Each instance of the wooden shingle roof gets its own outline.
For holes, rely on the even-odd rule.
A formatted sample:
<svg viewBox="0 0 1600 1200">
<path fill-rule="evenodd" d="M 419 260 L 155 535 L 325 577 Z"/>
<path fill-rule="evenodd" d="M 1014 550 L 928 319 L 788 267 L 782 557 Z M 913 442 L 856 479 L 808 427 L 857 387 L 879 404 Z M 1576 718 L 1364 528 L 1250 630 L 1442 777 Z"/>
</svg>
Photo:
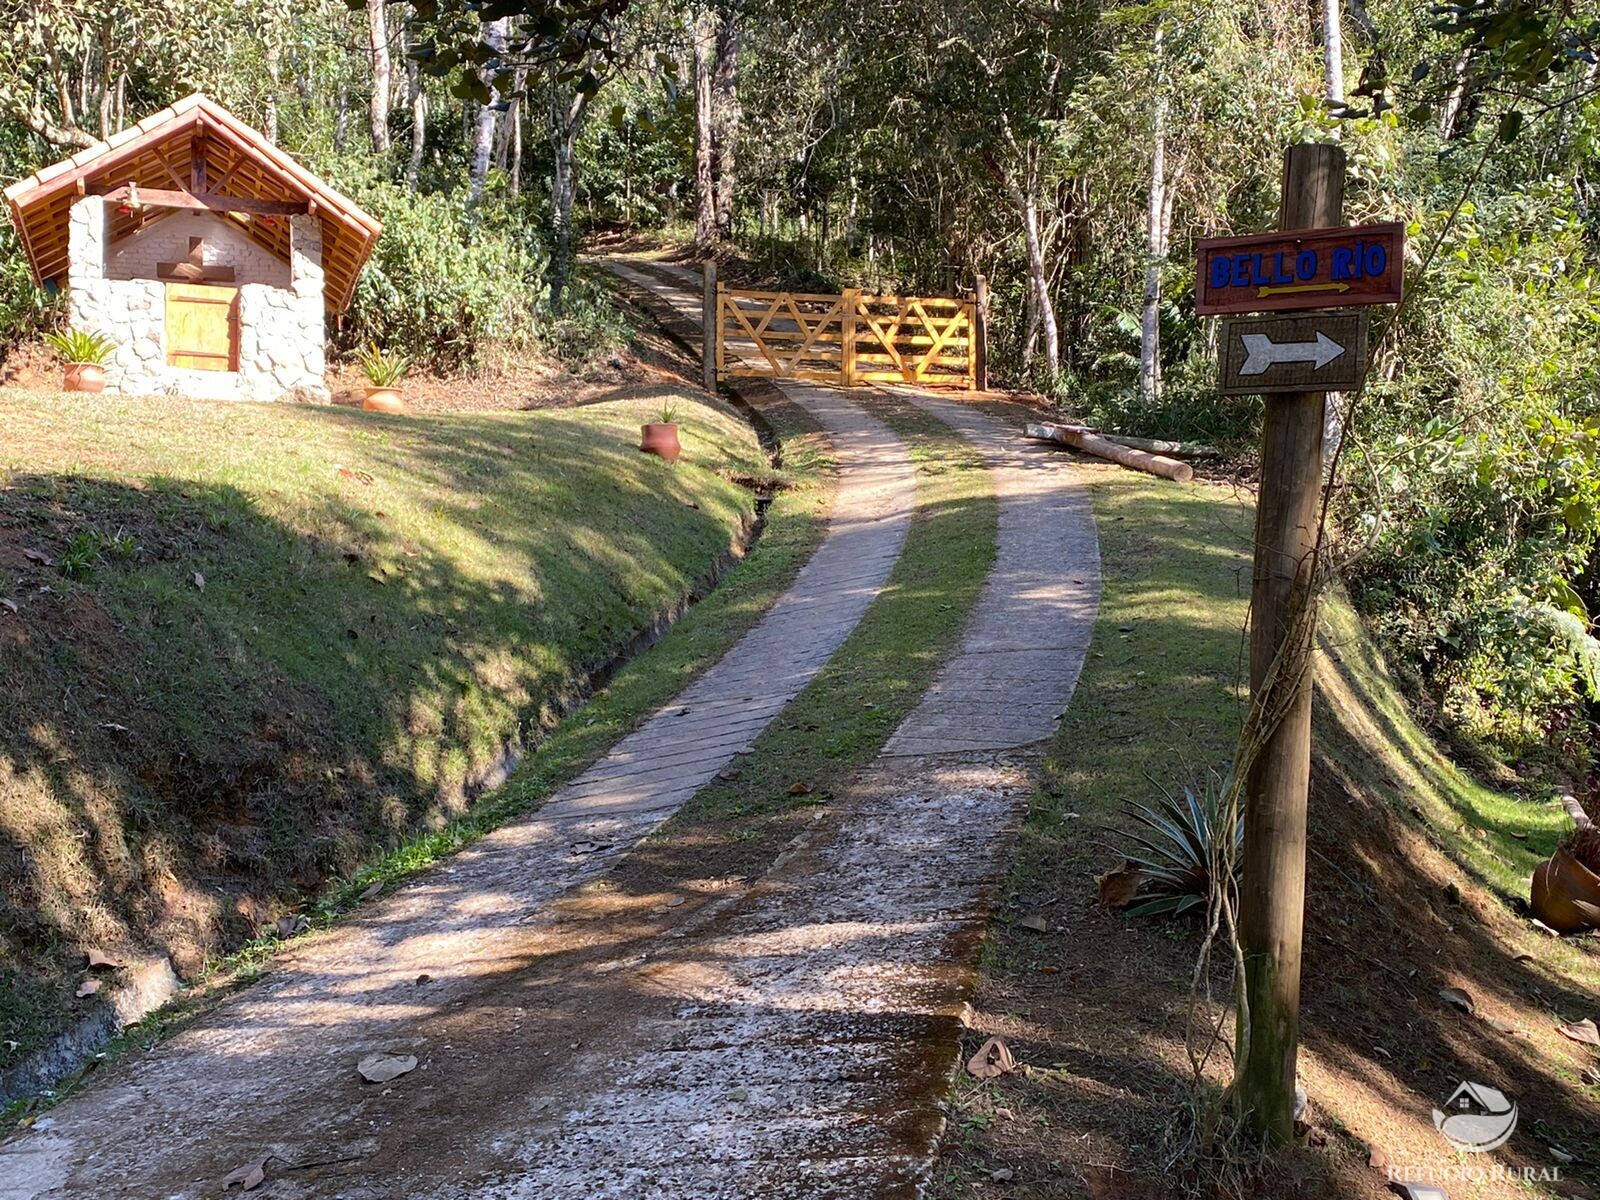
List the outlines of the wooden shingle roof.
<svg viewBox="0 0 1600 1200">
<path fill-rule="evenodd" d="M 83 194 L 105 194 L 130 184 L 154 192 L 180 192 L 265 202 L 257 207 L 285 209 L 302 204 L 322 220 L 326 307 L 337 312 L 349 304 L 357 279 L 382 229 L 382 224 L 205 95 L 195 93 L 108 138 L 5 188 L 4 197 L 38 283 L 68 284 L 68 225 L 71 205 Z M 272 212 L 226 211 L 217 214 L 284 261 L 289 259 L 289 220 Z M 142 209 L 112 215 L 110 235 L 113 241 L 176 210 Z"/>
</svg>

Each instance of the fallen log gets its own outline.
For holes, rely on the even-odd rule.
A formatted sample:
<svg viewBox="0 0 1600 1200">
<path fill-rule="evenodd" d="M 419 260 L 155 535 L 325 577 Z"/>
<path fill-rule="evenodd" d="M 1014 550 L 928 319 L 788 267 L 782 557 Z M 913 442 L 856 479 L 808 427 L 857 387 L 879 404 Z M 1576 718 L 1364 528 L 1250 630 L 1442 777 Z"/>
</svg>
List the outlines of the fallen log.
<svg viewBox="0 0 1600 1200">
<path fill-rule="evenodd" d="M 1182 458 L 1196 458 L 1219 459 L 1224 455 L 1215 448 L 1204 444 L 1172 441 L 1106 433 L 1102 431 L 1096 435 L 1120 445 L 1158 455 Z"/>
<path fill-rule="evenodd" d="M 1167 457 L 1119 444 L 1079 426 L 1051 425 L 1030 423 L 1026 427 L 1026 435 L 1031 438 L 1059 443 L 1116 463 L 1123 466 L 1180 482 L 1191 481 L 1195 472 L 1189 464 Z"/>
</svg>

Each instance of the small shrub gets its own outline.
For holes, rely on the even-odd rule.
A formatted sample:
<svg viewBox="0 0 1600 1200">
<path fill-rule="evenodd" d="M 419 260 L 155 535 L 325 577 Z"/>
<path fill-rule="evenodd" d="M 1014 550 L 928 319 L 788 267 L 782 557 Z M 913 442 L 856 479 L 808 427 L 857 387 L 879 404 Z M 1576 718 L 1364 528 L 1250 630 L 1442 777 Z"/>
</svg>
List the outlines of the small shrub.
<svg viewBox="0 0 1600 1200">
<path fill-rule="evenodd" d="M 64 576 L 71 579 L 85 579 L 102 560 L 103 540 L 98 532 L 90 529 L 83 529 L 73 534 L 59 559 L 59 569 Z"/>
</svg>

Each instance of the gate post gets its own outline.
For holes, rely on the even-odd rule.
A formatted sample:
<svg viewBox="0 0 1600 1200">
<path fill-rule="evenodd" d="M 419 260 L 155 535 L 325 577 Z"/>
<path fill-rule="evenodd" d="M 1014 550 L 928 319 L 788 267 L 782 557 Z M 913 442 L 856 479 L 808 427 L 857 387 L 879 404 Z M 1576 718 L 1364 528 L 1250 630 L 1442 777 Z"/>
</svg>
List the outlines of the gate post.
<svg viewBox="0 0 1600 1200">
<path fill-rule="evenodd" d="M 841 298 L 841 371 L 843 385 L 847 387 L 856 385 L 856 331 L 861 295 L 860 289 L 845 289 Z"/>
<path fill-rule="evenodd" d="M 721 316 L 719 300 L 716 263 L 714 259 L 705 263 L 702 314 L 703 338 L 703 380 L 705 391 L 715 394 L 717 386 L 721 332 Z"/>
<path fill-rule="evenodd" d="M 973 302 L 974 310 L 969 348 L 969 377 L 975 390 L 986 393 L 989 389 L 988 366 L 988 346 L 987 329 L 989 305 L 988 281 L 983 274 L 977 274 Z"/>
</svg>

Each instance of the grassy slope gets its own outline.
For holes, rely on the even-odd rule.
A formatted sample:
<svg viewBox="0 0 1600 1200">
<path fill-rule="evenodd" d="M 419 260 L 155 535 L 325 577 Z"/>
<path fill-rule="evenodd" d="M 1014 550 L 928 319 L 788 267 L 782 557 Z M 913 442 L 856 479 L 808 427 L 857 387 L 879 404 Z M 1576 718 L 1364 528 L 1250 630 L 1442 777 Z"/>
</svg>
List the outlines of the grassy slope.
<svg viewBox="0 0 1600 1200">
<path fill-rule="evenodd" d="M 584 672 L 608 661 L 648 622 L 683 599 L 752 516 L 753 495 L 727 478 L 767 473 L 755 436 L 733 412 L 679 398 L 687 455 L 675 470 L 633 449 L 640 421 L 659 409 L 659 397 L 541 413 L 386 419 L 339 409 L 0 394 L 0 595 L 19 607 L 0 614 L 0 826 L 15 849 L 1 860 L 0 1065 L 36 1047 L 65 1009 L 82 946 L 154 942 L 190 972 L 272 916 L 275 899 L 352 869 L 375 849 L 464 810 L 469 782 L 511 741 L 538 730 Z"/>
<path fill-rule="evenodd" d="M 1152 778 L 1170 787 L 1195 782 L 1230 757 L 1244 702 L 1241 626 L 1248 610 L 1250 507 L 1225 488 L 1178 485 L 1088 466 L 1100 526 L 1106 585 L 1093 646 L 1078 692 L 1058 734 L 1010 883 L 1012 913 L 1041 912 L 1051 928 L 1042 936 L 1005 922 L 993 931 L 980 993 L 976 1036 L 1003 1033 L 1031 1070 L 993 1085 L 962 1078 L 959 1111 L 936 1193 L 943 1196 L 1163 1196 L 1165 1161 L 1188 1070 L 1181 1043 L 1196 936 L 1189 925 L 1109 915 L 1095 904 L 1095 876 L 1118 862 L 1106 845 L 1128 823 L 1122 807 L 1153 796 Z M 1563 820 L 1550 805 L 1489 790 L 1450 764 L 1416 725 L 1347 604 L 1337 596 L 1327 603 L 1318 675 L 1317 764 L 1313 783 L 1302 1073 L 1330 1143 L 1317 1154 L 1276 1167 L 1251 1195 L 1382 1196 L 1383 1174 L 1366 1166 L 1366 1143 L 1381 1147 L 1391 1162 L 1440 1166 L 1457 1160 L 1432 1129 L 1429 1112 L 1464 1077 L 1496 1084 L 1524 1101 L 1523 1129 L 1501 1159 L 1549 1167 L 1548 1141 L 1593 1160 L 1598 1101 L 1576 1081 L 1584 1054 L 1554 1033 L 1552 1019 L 1594 1015 L 1600 958 L 1579 944 L 1540 937 L 1513 910 L 1535 861 L 1552 847 Z M 1451 1014 L 1436 998 L 1440 986 L 1466 987 L 1483 1011 L 1520 1028 L 1512 1038 Z M 1514 1189 L 1450 1184 L 1451 1196 L 1528 1194 Z M 988 1176 L 1002 1167 L 1017 1172 L 1009 1183 Z"/>
</svg>

